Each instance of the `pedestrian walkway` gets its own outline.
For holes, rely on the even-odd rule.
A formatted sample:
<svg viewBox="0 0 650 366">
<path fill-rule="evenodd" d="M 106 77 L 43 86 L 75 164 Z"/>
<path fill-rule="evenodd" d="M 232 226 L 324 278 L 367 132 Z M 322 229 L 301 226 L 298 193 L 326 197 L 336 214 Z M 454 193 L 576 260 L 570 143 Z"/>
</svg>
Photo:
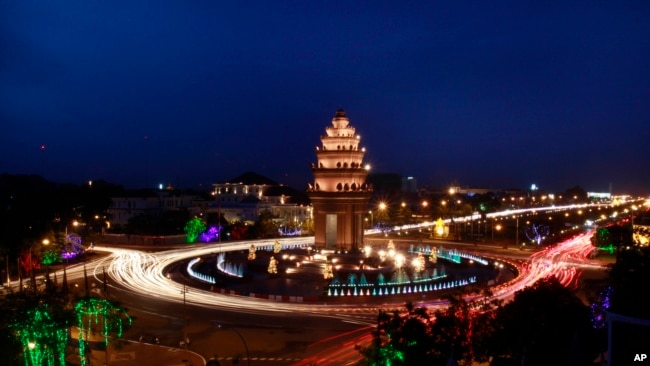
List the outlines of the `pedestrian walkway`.
<svg viewBox="0 0 650 366">
<path fill-rule="evenodd" d="M 89 355 L 88 365 L 134 366 L 206 366 L 206 360 L 200 355 L 189 350 L 129 341 L 123 344 L 117 349 L 110 344 L 108 354 L 102 350 L 92 349 Z M 69 365 L 80 365 L 79 357 L 77 354 L 70 354 L 66 360 Z"/>
</svg>

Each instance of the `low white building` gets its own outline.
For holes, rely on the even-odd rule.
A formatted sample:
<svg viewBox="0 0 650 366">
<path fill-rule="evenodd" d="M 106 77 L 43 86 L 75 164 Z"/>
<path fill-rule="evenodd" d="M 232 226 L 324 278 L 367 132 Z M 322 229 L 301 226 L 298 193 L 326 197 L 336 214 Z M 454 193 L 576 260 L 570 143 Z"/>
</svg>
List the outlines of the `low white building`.
<svg viewBox="0 0 650 366">
<path fill-rule="evenodd" d="M 312 211 L 305 198 L 297 196 L 301 193 L 291 188 L 277 183 L 267 178 L 254 173 L 246 173 L 228 182 L 213 184 L 212 194 L 215 200 L 209 204 L 206 210 L 209 213 L 216 213 L 223 216 L 229 223 L 240 222 L 253 223 L 263 211 L 268 211 L 278 218 L 298 224 L 312 219 Z"/>
<path fill-rule="evenodd" d="M 123 196 L 111 198 L 111 203 L 108 209 L 109 220 L 112 225 L 126 225 L 130 219 L 142 214 L 153 216 L 160 216 L 164 211 L 183 210 L 188 210 L 190 213 L 199 214 L 206 205 L 205 199 L 199 195 L 184 193 L 178 190 L 168 189 L 148 189 L 129 191 Z"/>
</svg>

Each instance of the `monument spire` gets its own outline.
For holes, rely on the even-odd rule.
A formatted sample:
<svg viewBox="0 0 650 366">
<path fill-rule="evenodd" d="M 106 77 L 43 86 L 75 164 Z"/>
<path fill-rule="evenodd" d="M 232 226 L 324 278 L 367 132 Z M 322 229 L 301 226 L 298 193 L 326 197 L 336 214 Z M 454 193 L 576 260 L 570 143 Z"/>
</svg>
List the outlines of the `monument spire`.
<svg viewBox="0 0 650 366">
<path fill-rule="evenodd" d="M 371 195 L 371 187 L 365 182 L 368 171 L 363 161 L 365 150 L 359 146 L 361 137 L 356 134 L 356 129 L 350 124 L 349 119 L 343 109 L 338 109 L 331 121 L 332 125 L 325 128 L 326 135 L 321 136 L 321 146 L 316 148 L 317 162 L 312 167 L 314 182 L 308 186 L 308 192 L 312 202 L 314 214 L 315 245 L 322 248 L 348 250 L 357 250 L 363 243 L 363 216 L 367 208 L 367 203 Z"/>
</svg>

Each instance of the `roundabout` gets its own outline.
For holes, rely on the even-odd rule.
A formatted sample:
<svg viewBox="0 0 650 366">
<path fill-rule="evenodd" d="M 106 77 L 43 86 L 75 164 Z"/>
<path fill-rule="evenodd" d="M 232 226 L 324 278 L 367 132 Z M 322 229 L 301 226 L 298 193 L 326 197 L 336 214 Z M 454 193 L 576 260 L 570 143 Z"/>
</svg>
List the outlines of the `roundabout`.
<svg viewBox="0 0 650 366">
<path fill-rule="evenodd" d="M 213 245 L 193 245 L 148 253 L 142 250 L 103 246 L 96 249 L 111 253 L 90 267 L 96 279 L 101 282 L 104 267 L 109 279 L 111 296 L 129 296 L 138 300 L 131 306 L 144 312 L 139 316 L 146 317 L 154 313 L 169 319 L 175 326 L 174 331 L 160 331 L 161 343 L 173 345 L 179 334 L 186 331 L 193 340 L 191 349 L 209 359 L 215 344 L 231 344 L 225 350 L 220 346 L 220 357 L 241 357 L 241 343 L 226 332 L 220 332 L 212 325 L 216 321 L 225 322 L 239 329 L 247 341 L 253 358 L 283 355 L 294 359 L 277 364 L 301 364 L 296 360 L 351 360 L 360 357 L 353 345 L 369 342 L 369 331 L 376 322 L 378 311 L 400 311 L 408 300 L 432 311 L 448 306 L 443 293 L 426 292 L 377 295 L 357 294 L 328 296 L 325 279 L 320 267 L 313 274 L 314 281 L 322 284 L 316 301 L 306 301 L 298 296 L 276 296 L 238 292 L 232 287 L 219 288 L 214 284 L 191 278 L 187 269 L 191 262 L 199 258 L 216 258 L 222 253 L 238 253 L 246 258 L 252 244 L 256 246 L 256 255 L 263 259 L 263 247 L 274 248 L 275 239 Z M 592 248 L 589 240 L 590 232 L 585 232 L 552 248 L 531 252 L 457 244 L 456 251 L 475 254 L 487 260 L 493 274 L 499 266 L 501 275 L 482 279 L 490 291 L 483 291 L 468 284 L 463 299 L 469 303 L 479 304 L 497 299 L 507 301 L 518 291 L 547 276 L 556 276 L 566 286 L 574 285 L 581 268 L 594 265 L 587 258 Z M 287 248 L 309 244 L 309 238 L 294 238 L 279 241 Z M 359 273 L 351 261 L 346 272 L 340 267 L 339 280 L 349 280 L 349 273 Z M 272 276 L 263 265 L 257 275 L 269 281 L 278 280 L 283 276 Z M 249 281 L 245 277 L 238 286 L 262 286 L 253 276 Z M 136 303 L 150 300 L 160 305 L 154 311 Z M 375 282 L 378 276 L 370 276 L 371 269 L 363 268 L 368 282 Z M 445 264 L 446 272 L 451 272 L 453 265 L 438 257 L 438 264 Z M 434 246 L 452 250 L 452 244 L 437 242 Z M 407 253 L 411 249 L 409 244 L 396 244 Z M 509 278 L 503 276 L 511 269 L 519 272 Z M 429 267 L 429 278 L 432 273 L 433 267 Z M 322 259 L 321 267 L 328 262 Z M 388 271 L 391 265 L 383 267 Z"/>
<path fill-rule="evenodd" d="M 134 249 L 103 246 L 96 249 L 112 253 L 96 263 L 93 275 L 100 281 L 103 267 L 114 283 L 118 283 L 128 291 L 176 303 L 187 303 L 196 306 L 211 308 L 217 307 L 245 311 L 274 313 L 298 310 L 308 311 L 370 308 L 374 309 L 379 305 L 390 307 L 403 305 L 409 294 L 408 285 L 413 299 L 426 306 L 440 306 L 447 302 L 440 296 L 430 296 L 436 291 L 478 283 L 491 290 L 489 298 L 507 300 L 517 291 L 546 276 L 557 276 L 565 286 L 569 286 L 575 281 L 582 266 L 590 266 L 589 254 L 593 249 L 589 241 L 591 230 L 553 247 L 532 253 L 528 261 L 520 262 L 489 248 L 493 253 L 476 254 L 467 250 L 449 249 L 448 253 L 461 257 L 461 264 L 483 266 L 494 275 L 491 279 L 485 273 L 460 279 L 456 274 L 453 280 L 440 279 L 443 270 L 450 273 L 453 266 L 442 259 L 432 267 L 429 261 L 427 291 L 409 276 L 408 270 L 404 270 L 410 284 L 389 282 L 395 279 L 395 268 L 390 265 L 383 267 L 392 277 L 383 274 L 384 282 L 380 286 L 379 269 L 367 268 L 360 272 L 358 266 L 340 270 L 337 282 L 333 276 L 328 286 L 323 274 L 328 259 L 316 259 L 319 255 L 312 253 L 312 264 L 282 266 L 290 283 L 292 274 L 312 273 L 306 276 L 311 284 L 318 283 L 320 288 L 309 290 L 309 299 L 305 300 L 304 294 L 285 291 L 272 295 L 261 278 L 265 278 L 269 283 L 278 282 L 282 278 L 258 271 L 249 280 L 229 281 L 224 273 L 215 277 L 194 269 L 201 258 L 213 258 L 224 253 L 248 252 L 251 246 L 272 248 L 277 240 L 251 241 L 213 245 L 194 245 L 150 253 Z M 309 248 L 309 238 L 292 238 L 280 240 L 281 245 L 287 248 Z M 464 297 L 468 302 L 483 300 L 483 295 L 474 288 L 467 288 Z M 513 272 L 513 276 L 497 281 L 498 273 L 505 268 Z M 355 273 L 363 273 L 369 286 L 365 287 L 360 275 L 353 279 Z M 437 252 L 447 251 L 439 244 Z M 344 257 L 331 254 L 331 259 Z M 482 259 L 486 261 L 486 265 L 477 262 Z M 426 294 L 426 301 L 422 301 L 422 294 Z M 302 266 L 303 272 L 294 270 Z M 187 286 L 193 289 L 184 293 Z M 295 285 L 292 291 L 302 286 Z M 348 303 L 340 299 L 350 299 Z"/>
<path fill-rule="evenodd" d="M 441 298 L 449 293 L 487 287 L 489 283 L 493 283 L 504 269 L 488 259 L 460 250 L 428 245 L 411 245 L 407 247 L 396 247 L 391 239 L 383 245 L 374 244 L 365 246 L 363 251 L 357 252 L 314 250 L 309 244 L 283 244 L 276 240 L 272 246 L 251 244 L 248 252 L 236 250 L 228 252 L 222 251 L 190 260 L 183 267 L 183 274 L 198 285 L 209 285 L 211 291 L 215 292 L 283 301 L 321 303 L 334 301 L 343 304 L 348 301 L 358 304 L 357 297 L 369 303 L 382 303 L 388 301 L 421 301 L 422 297 Z"/>
<path fill-rule="evenodd" d="M 396 263 L 387 261 L 382 269 L 368 268 L 360 272 L 359 265 L 332 270 L 339 275 L 326 282 L 322 271 L 327 264 L 327 259 L 318 259 L 318 254 L 312 254 L 312 263 L 299 265 L 303 272 L 295 270 L 295 264 L 287 266 L 284 274 L 275 276 L 259 271 L 249 278 L 233 279 L 222 273 L 216 277 L 195 269 L 200 261 L 205 261 L 204 269 L 221 254 L 248 251 L 252 244 L 261 248 L 274 246 L 276 240 L 265 240 L 213 245 L 194 245 L 151 253 L 147 253 L 137 250 L 112 247 L 100 247 L 96 250 L 109 251 L 111 255 L 101 260 L 95 267 L 94 275 L 99 281 L 104 267 L 112 282 L 131 292 L 175 303 L 184 303 L 207 308 L 222 308 L 255 313 L 272 313 L 292 311 L 338 311 L 348 308 L 376 311 L 377 307 L 401 307 L 407 301 L 416 301 L 427 306 L 440 306 L 445 304 L 444 295 L 463 287 L 469 293 L 463 296 L 470 302 L 482 299 L 481 291 L 474 285 L 491 286 L 494 297 L 505 297 L 513 292 L 506 289 L 518 288 L 529 282 L 522 279 L 522 274 L 509 276 L 507 281 L 496 282 L 497 276 L 505 268 L 511 271 L 521 271 L 522 267 L 513 261 L 492 255 L 476 255 L 464 250 L 437 248 L 438 253 L 446 253 L 433 264 L 427 259 L 428 275 L 420 274 L 421 278 L 412 280 L 412 269 L 400 268 L 396 270 Z M 281 244 L 287 248 L 306 247 L 310 244 L 304 237 L 281 240 Z M 305 283 L 298 284 L 289 277 L 310 272 Z M 307 299 L 299 293 L 291 292 L 306 287 L 310 288 Z M 335 262 L 346 256 L 331 254 L 330 258 Z M 270 293 L 269 288 L 284 288 L 278 293 Z M 416 251 L 408 255 L 415 258 L 422 257 Z M 278 286 L 279 280 L 292 284 Z M 471 265 L 483 271 L 468 270 Z M 455 263 L 444 256 L 461 261 Z"/>
</svg>

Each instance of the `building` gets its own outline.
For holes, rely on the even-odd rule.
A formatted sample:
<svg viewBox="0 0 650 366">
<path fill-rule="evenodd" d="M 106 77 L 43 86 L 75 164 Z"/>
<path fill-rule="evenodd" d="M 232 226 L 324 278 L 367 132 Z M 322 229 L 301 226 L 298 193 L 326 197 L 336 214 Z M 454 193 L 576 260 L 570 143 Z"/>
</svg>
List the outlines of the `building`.
<svg viewBox="0 0 650 366">
<path fill-rule="evenodd" d="M 332 120 L 332 126 L 326 127 L 326 134 L 321 137 L 321 146 L 316 148 L 317 162 L 312 164 L 312 171 L 314 178 L 313 184 L 308 184 L 308 192 L 313 208 L 315 240 L 315 247 L 320 248 L 346 250 L 357 250 L 363 245 L 364 223 L 364 215 L 367 210 L 368 201 L 372 193 L 372 188 L 366 181 L 368 168 L 363 161 L 365 149 L 359 147 L 360 136 L 355 133 L 355 128 L 349 124 L 349 120 L 344 111 L 339 109 Z"/>
<path fill-rule="evenodd" d="M 308 204 L 305 196 L 304 200 L 295 189 L 279 184 L 268 178 L 252 172 L 248 172 L 226 182 L 213 184 L 212 194 L 215 202 L 210 203 L 207 212 L 220 214 L 230 223 L 241 222 L 251 224 L 255 222 L 262 211 L 268 211 L 278 218 L 278 224 L 282 224 L 286 221 L 299 225 L 311 220 L 311 208 Z"/>
<path fill-rule="evenodd" d="M 409 177 L 402 177 L 401 186 L 401 190 L 402 192 L 411 193 L 416 193 L 417 191 L 417 179 L 411 176 L 407 176 Z"/>
<path fill-rule="evenodd" d="M 144 215 L 158 217 L 165 211 L 182 210 L 186 210 L 193 214 L 197 214 L 201 212 L 206 205 L 205 199 L 196 193 L 188 193 L 168 187 L 165 189 L 151 189 L 127 191 L 124 195 L 117 197 L 111 197 L 111 202 L 107 211 L 111 225 L 122 226 L 128 224 L 129 220 L 139 215 Z"/>
</svg>

